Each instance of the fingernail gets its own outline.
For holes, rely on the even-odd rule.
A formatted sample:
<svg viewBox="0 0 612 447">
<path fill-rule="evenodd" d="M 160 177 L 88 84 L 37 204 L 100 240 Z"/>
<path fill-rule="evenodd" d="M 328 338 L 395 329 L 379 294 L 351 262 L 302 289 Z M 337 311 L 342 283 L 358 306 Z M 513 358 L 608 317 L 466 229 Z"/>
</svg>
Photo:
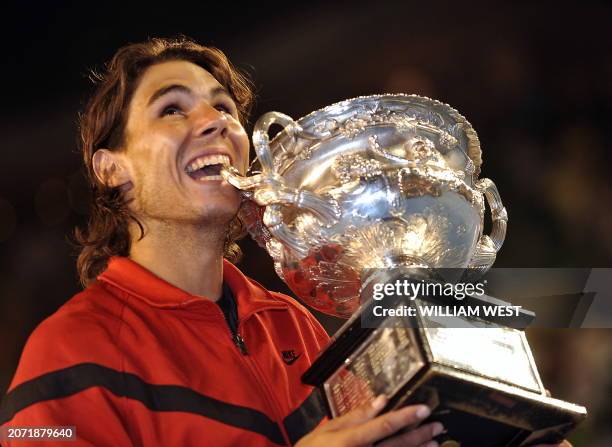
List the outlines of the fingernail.
<svg viewBox="0 0 612 447">
<path fill-rule="evenodd" d="M 421 419 L 425 419 L 426 418 L 431 414 L 431 410 L 427 406 L 423 405 L 419 405 L 416 411 L 416 416 Z"/>
<path fill-rule="evenodd" d="M 385 395 L 378 395 L 371 404 L 372 409 L 376 411 L 380 411 L 384 406 L 386 404 L 386 400 L 387 400 Z"/>
<path fill-rule="evenodd" d="M 438 422 L 435 422 L 433 425 L 432 432 L 434 437 L 439 435 L 440 434 L 444 431 L 444 427 L 442 423 Z"/>
</svg>

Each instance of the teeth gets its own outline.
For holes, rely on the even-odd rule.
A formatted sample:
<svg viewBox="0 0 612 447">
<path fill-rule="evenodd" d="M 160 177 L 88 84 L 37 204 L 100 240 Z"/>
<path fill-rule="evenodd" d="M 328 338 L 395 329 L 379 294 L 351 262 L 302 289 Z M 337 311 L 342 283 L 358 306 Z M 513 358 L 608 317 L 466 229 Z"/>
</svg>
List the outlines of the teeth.
<svg viewBox="0 0 612 447">
<path fill-rule="evenodd" d="M 186 168 L 186 173 L 191 173 L 206 166 L 211 165 L 221 164 L 224 166 L 228 166 L 230 163 L 230 158 L 226 155 L 216 154 L 214 155 L 208 155 L 199 157 L 190 163 Z"/>
<path fill-rule="evenodd" d="M 220 175 L 215 175 L 211 176 L 208 176 L 195 180 L 199 182 L 214 181 L 220 181 L 224 180 L 222 176 Z"/>
</svg>

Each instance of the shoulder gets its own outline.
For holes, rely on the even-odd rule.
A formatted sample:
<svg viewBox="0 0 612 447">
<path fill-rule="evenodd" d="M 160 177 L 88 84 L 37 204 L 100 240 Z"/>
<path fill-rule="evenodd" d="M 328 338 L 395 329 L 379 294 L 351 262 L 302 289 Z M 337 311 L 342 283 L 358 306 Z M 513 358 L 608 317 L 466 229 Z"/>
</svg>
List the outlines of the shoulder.
<svg viewBox="0 0 612 447">
<path fill-rule="evenodd" d="M 122 301 L 105 289 L 103 285 L 96 282 L 83 291 L 77 294 L 41 323 L 37 327 L 29 337 L 24 347 L 16 374 L 11 387 L 46 373 L 81 363 L 100 363 L 109 366 L 117 365 L 119 361 L 117 345 L 117 340 L 122 322 L 121 316 L 124 305 Z"/>
<path fill-rule="evenodd" d="M 113 294 L 101 283 L 95 282 L 86 289 L 74 296 L 54 313 L 40 324 L 31 336 L 32 340 L 50 337 L 57 341 L 61 340 L 69 344 L 73 344 L 96 337 L 114 339 L 121 323 L 121 316 L 126 302 Z"/>
</svg>

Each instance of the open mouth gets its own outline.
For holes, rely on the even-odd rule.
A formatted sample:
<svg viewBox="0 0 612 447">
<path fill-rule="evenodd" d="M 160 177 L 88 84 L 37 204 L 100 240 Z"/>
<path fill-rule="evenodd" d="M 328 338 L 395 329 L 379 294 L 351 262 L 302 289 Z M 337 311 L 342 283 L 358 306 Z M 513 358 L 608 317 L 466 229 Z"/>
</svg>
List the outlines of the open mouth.
<svg viewBox="0 0 612 447">
<path fill-rule="evenodd" d="M 226 155 L 214 154 L 216 155 L 207 155 L 199 157 L 189 163 L 185 169 L 185 171 L 193 180 L 200 181 L 224 180 L 220 174 L 222 167 L 230 165 L 230 158 Z"/>
</svg>

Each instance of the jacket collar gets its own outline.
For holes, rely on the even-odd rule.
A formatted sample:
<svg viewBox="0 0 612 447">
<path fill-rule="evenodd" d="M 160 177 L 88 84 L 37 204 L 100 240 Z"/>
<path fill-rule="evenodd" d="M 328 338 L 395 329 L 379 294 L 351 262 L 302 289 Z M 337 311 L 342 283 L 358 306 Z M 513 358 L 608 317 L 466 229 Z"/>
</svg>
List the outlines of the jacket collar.
<svg viewBox="0 0 612 447">
<path fill-rule="evenodd" d="M 135 262 L 125 257 L 113 257 L 109 260 L 107 268 L 97 279 L 102 282 L 112 285 L 131 296 L 144 301 L 152 307 L 171 309 L 187 309 L 218 313 L 219 309 L 216 303 L 205 297 L 193 295 L 167 282 Z M 283 301 L 277 299 L 262 286 L 248 278 L 236 267 L 224 258 L 223 263 L 223 280 L 230 287 L 237 303 L 239 321 L 256 312 L 270 308 L 286 308 L 287 304 Z"/>
</svg>

